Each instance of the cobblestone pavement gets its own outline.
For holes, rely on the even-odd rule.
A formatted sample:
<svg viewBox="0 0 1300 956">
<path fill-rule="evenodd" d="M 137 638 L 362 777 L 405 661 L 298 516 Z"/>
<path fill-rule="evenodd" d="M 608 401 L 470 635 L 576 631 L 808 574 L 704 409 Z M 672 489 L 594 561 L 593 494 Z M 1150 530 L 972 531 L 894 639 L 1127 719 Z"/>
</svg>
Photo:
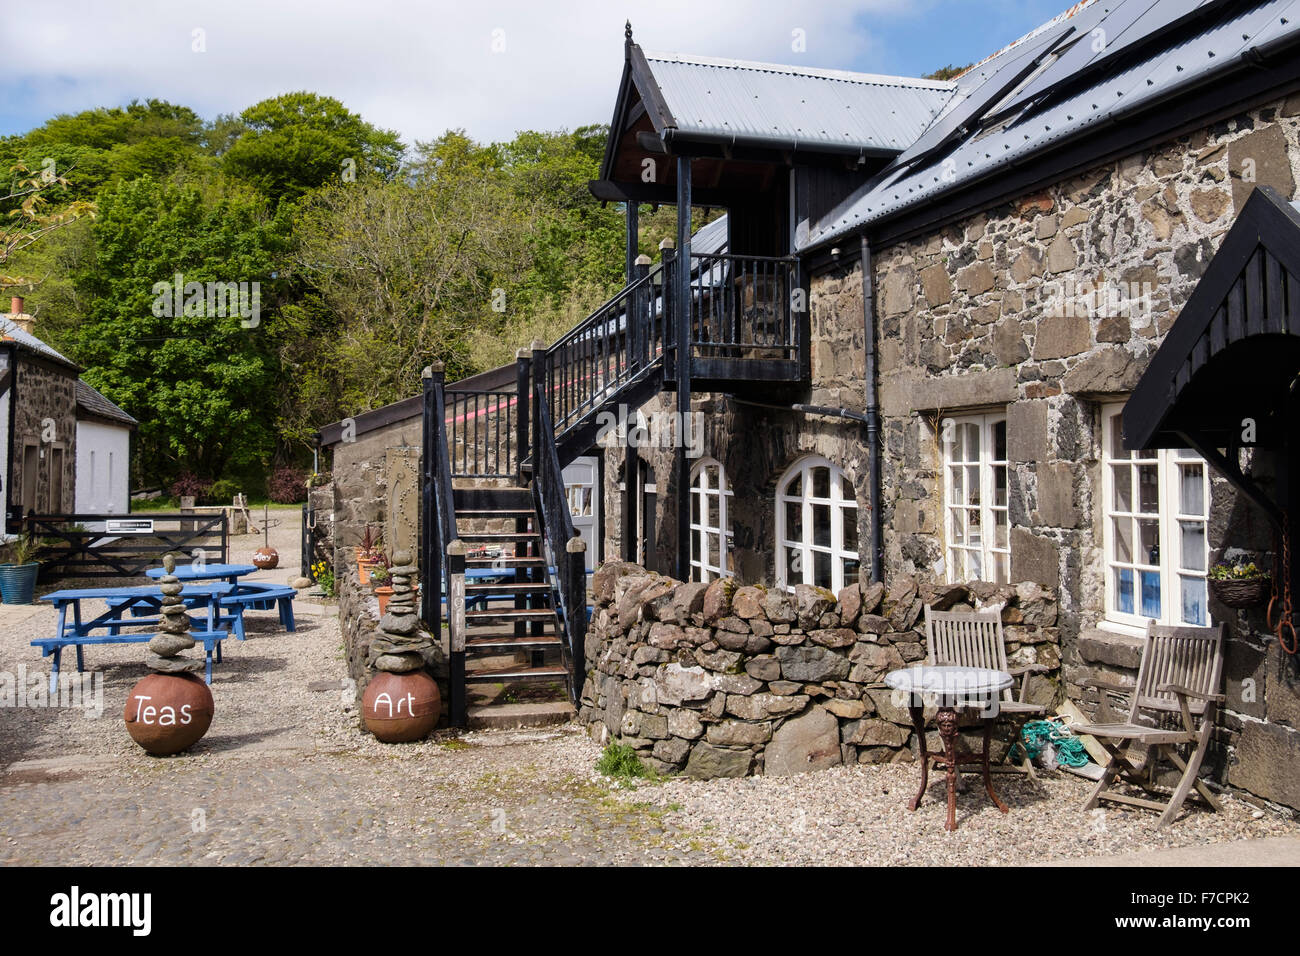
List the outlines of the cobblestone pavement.
<svg viewBox="0 0 1300 956">
<path fill-rule="evenodd" d="M 129 739 L 121 717 L 129 689 L 145 674 L 141 644 L 87 648 L 87 668 L 102 681 L 102 716 L 92 707 L 0 706 L 0 864 L 711 864 L 1010 864 L 1221 844 L 1300 835 L 1295 821 L 1232 799 L 1221 815 L 1190 809 L 1169 829 L 1156 832 L 1151 814 L 1119 809 L 1099 816 L 1079 812 L 1087 782 L 1061 774 L 1044 774 L 1041 786 L 1002 777 L 997 785 L 1012 812 L 1004 816 L 991 807 L 977 784 L 959 797 L 959 832 L 944 833 L 941 773 L 917 813 L 904 809 L 916 783 L 914 766 L 851 767 L 794 777 L 707 781 L 673 780 L 624 788 L 594 772 L 600 749 L 576 726 L 530 731 L 484 731 L 457 737 L 444 734 L 416 744 L 384 746 L 358 729 L 354 696 L 346 679 L 338 622 L 330 606 L 299 600 L 297 633 L 283 633 L 274 612 L 250 612 L 247 642 L 227 641 L 225 662 L 214 669 L 215 718 L 207 736 L 184 755 L 150 758 Z M 28 641 L 55 628 L 52 608 L 0 608 L 0 673 L 12 680 L 25 668 L 27 690 L 42 686 L 49 670 Z M 296 516 L 271 534 L 283 554 L 295 546 Z M 296 558 L 268 577 L 281 581 L 296 573 Z M 261 543 L 236 539 L 235 558 Z"/>
</svg>

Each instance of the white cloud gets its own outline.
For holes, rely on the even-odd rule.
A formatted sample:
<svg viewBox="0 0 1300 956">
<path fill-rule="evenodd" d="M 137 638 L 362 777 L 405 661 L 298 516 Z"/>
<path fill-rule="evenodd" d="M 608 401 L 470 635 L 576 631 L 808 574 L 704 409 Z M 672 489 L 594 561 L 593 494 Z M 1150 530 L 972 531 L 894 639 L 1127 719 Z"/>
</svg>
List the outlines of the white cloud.
<svg viewBox="0 0 1300 956">
<path fill-rule="evenodd" d="M 851 0 L 796 9 L 782 1 L 663 0 L 618 6 L 605 0 L 435 3 L 391 0 L 99 0 L 66 0 L 58 4 L 0 11 L 0 35 L 12 38 L 0 90 L 27 99 L 22 112 L 39 117 L 154 96 L 190 106 L 205 116 L 240 110 L 266 97 L 301 88 L 336 97 L 375 125 L 396 129 L 408 144 L 460 126 L 480 140 L 508 138 L 521 128 L 553 129 L 609 120 L 622 64 L 624 20 L 632 18 L 636 40 L 646 49 L 844 68 L 874 48 L 878 41 L 864 25 L 880 18 L 914 17 L 921 5 L 900 0 Z M 793 30 L 805 30 L 806 52 L 791 50 Z"/>
</svg>

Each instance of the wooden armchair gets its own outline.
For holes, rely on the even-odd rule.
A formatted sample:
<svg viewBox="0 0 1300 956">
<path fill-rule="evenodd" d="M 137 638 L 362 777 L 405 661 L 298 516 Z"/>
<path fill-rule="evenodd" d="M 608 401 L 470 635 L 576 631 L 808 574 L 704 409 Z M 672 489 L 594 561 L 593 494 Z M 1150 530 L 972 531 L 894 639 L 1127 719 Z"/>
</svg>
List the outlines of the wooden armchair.
<svg viewBox="0 0 1300 956">
<path fill-rule="evenodd" d="M 1213 729 L 1217 706 L 1226 700 L 1220 692 L 1223 666 L 1224 624 L 1213 628 L 1160 626 L 1150 621 L 1145 634 L 1136 685 L 1125 689 L 1132 700 L 1127 722 L 1073 725 L 1073 732 L 1095 736 L 1110 755 L 1102 777 L 1083 808 L 1090 811 L 1103 799 L 1162 811 L 1157 827 L 1165 827 L 1175 818 L 1193 786 L 1214 811 L 1221 807 L 1206 785 L 1197 778 Z M 1154 796 L 1162 795 L 1155 778 L 1164 757 L 1183 772 L 1168 801 L 1137 797 L 1111 789 L 1118 782 L 1133 783 Z M 1128 751 L 1135 744 L 1148 748 L 1144 758 L 1134 759 Z M 1184 744 L 1192 749 L 1186 760 L 1177 751 Z"/>
<path fill-rule="evenodd" d="M 1028 673 L 1049 671 L 1044 665 L 1034 664 L 1017 668 L 1008 668 L 1000 606 L 977 612 L 935 612 L 927 605 L 925 609 L 925 625 L 929 665 L 950 665 L 986 668 L 1006 672 L 1019 679 L 1019 688 L 1013 692 L 1013 686 L 1005 689 L 999 702 L 999 710 L 1013 719 L 1018 741 L 1025 720 L 1044 717 L 1046 708 L 1025 700 Z M 1033 770 L 1027 756 L 1017 768 L 1034 778 Z"/>
</svg>

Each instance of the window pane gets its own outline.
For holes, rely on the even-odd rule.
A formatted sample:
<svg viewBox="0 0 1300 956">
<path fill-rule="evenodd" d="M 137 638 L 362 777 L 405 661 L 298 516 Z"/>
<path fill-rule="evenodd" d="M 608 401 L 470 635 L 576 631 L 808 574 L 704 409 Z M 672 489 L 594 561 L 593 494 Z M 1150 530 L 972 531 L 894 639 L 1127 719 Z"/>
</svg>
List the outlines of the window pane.
<svg viewBox="0 0 1300 956">
<path fill-rule="evenodd" d="M 813 552 L 814 570 L 813 583 L 822 587 L 830 588 L 832 584 L 831 568 L 832 564 L 830 554 L 823 552 Z"/>
<path fill-rule="evenodd" d="M 993 473 L 994 498 L 993 505 L 1000 507 L 1007 507 L 1007 470 L 1006 466 L 996 466 L 992 469 Z"/>
<path fill-rule="evenodd" d="M 979 510 L 975 508 L 966 508 L 967 516 L 967 544 L 974 546 L 980 545 L 983 539 L 982 532 L 981 515 Z"/>
<path fill-rule="evenodd" d="M 843 550 L 856 553 L 858 549 L 857 514 L 857 509 L 844 509 L 841 513 L 844 539 L 843 544 Z"/>
<path fill-rule="evenodd" d="M 951 514 L 952 534 L 952 543 L 955 545 L 963 545 L 966 543 L 965 526 L 965 514 L 964 509 L 957 508 L 952 510 Z"/>
<path fill-rule="evenodd" d="M 1153 514 L 1158 513 L 1160 504 L 1158 478 L 1158 465 L 1140 465 L 1138 469 L 1138 482 L 1140 509 L 1142 513 Z"/>
<path fill-rule="evenodd" d="M 844 586 L 848 586 L 858 580 L 860 572 L 860 563 L 857 559 L 847 558 L 841 561 L 842 575 Z"/>
<path fill-rule="evenodd" d="M 979 461 L 981 453 L 981 438 L 979 425 L 972 423 L 968 423 L 959 427 L 965 430 L 966 435 L 965 442 L 965 461 L 972 462 Z"/>
<path fill-rule="evenodd" d="M 829 505 L 823 504 L 814 504 L 812 507 L 813 543 L 823 546 L 831 546 L 831 509 Z"/>
<path fill-rule="evenodd" d="M 716 528 L 720 526 L 719 509 L 719 497 L 715 494 L 710 494 L 706 496 L 706 513 L 708 526 L 712 528 Z"/>
<path fill-rule="evenodd" d="M 1114 485 L 1113 506 L 1115 511 L 1132 512 L 1132 468 L 1128 465 L 1112 466 L 1113 487 Z"/>
<path fill-rule="evenodd" d="M 1154 565 L 1158 565 L 1160 560 L 1159 545 L 1159 522 L 1155 520 L 1138 520 L 1140 541 L 1139 550 L 1135 563 Z"/>
<path fill-rule="evenodd" d="M 701 513 L 700 504 L 701 496 L 697 491 L 691 494 L 691 523 L 699 525 Z"/>
<path fill-rule="evenodd" d="M 968 466 L 966 469 L 965 482 L 965 489 L 967 498 L 965 503 L 972 505 L 978 505 L 980 502 L 980 479 L 978 466 Z"/>
<path fill-rule="evenodd" d="M 796 472 L 793 476 L 783 492 L 786 495 L 793 497 L 798 497 L 802 495 L 802 472 Z"/>
<path fill-rule="evenodd" d="M 954 462 L 960 462 L 964 460 L 964 429 L 960 426 L 954 426 L 949 447 L 950 460 Z"/>
<path fill-rule="evenodd" d="M 787 552 L 787 560 L 786 564 L 787 572 L 787 583 L 791 585 L 804 582 L 803 573 L 805 563 L 802 548 L 796 547 L 790 547 Z"/>
<path fill-rule="evenodd" d="M 1005 554 L 998 554 L 994 556 L 996 573 L 995 571 L 995 583 L 1005 584 L 1009 582 L 1009 555 Z"/>
<path fill-rule="evenodd" d="M 976 550 L 967 552 L 969 571 L 969 576 L 971 580 L 984 580 L 982 564 L 982 555 L 980 551 Z"/>
<path fill-rule="evenodd" d="M 1123 448 L 1122 433 L 1122 416 L 1119 412 L 1110 417 L 1110 432 L 1111 436 L 1110 451 L 1110 457 L 1117 459 L 1129 459 L 1129 453 Z"/>
<path fill-rule="evenodd" d="M 1180 482 L 1180 509 L 1183 514 L 1192 515 L 1204 515 L 1204 483 L 1203 466 L 1199 464 L 1186 464 L 1179 466 Z"/>
<path fill-rule="evenodd" d="M 1206 570 L 1206 553 L 1205 526 L 1202 522 L 1186 521 L 1180 521 L 1181 549 L 1181 569 L 1202 571 Z"/>
<path fill-rule="evenodd" d="M 996 461 L 1007 461 L 1006 438 L 1006 423 L 1004 419 L 995 423 L 992 427 L 994 448 L 993 449 L 993 456 Z"/>
<path fill-rule="evenodd" d="M 1159 619 L 1161 612 L 1161 598 L 1160 575 L 1158 571 L 1140 571 L 1142 616 Z"/>
<path fill-rule="evenodd" d="M 949 478 L 951 490 L 950 501 L 953 504 L 961 504 L 963 500 L 963 469 L 959 467 L 949 469 Z"/>
<path fill-rule="evenodd" d="M 847 501 L 856 501 L 856 495 L 853 486 L 846 476 L 841 476 L 841 497 Z"/>
<path fill-rule="evenodd" d="M 1133 582 L 1134 572 L 1127 568 L 1117 568 L 1115 572 L 1116 578 L 1115 585 L 1117 610 L 1127 614 L 1134 614 L 1134 591 Z"/>
<path fill-rule="evenodd" d="M 1115 545 L 1115 561 L 1123 563 L 1133 563 L 1132 519 L 1125 517 L 1112 519 Z"/>
<path fill-rule="evenodd" d="M 802 517 L 803 507 L 800 502 L 786 502 L 785 507 L 785 535 L 787 539 L 797 541 L 802 539 L 803 527 Z"/>
<path fill-rule="evenodd" d="M 1206 622 L 1206 583 L 1204 579 L 1192 577 L 1180 577 L 1182 604 L 1182 622 L 1190 625 L 1204 626 Z"/>
<path fill-rule="evenodd" d="M 811 470 L 812 486 L 812 496 L 822 498 L 829 498 L 830 492 L 830 473 L 828 468 L 822 467 L 818 467 Z"/>
<path fill-rule="evenodd" d="M 1006 512 L 994 512 L 994 527 L 995 535 L 994 546 L 1000 549 L 1008 548 L 1008 524 Z"/>
</svg>

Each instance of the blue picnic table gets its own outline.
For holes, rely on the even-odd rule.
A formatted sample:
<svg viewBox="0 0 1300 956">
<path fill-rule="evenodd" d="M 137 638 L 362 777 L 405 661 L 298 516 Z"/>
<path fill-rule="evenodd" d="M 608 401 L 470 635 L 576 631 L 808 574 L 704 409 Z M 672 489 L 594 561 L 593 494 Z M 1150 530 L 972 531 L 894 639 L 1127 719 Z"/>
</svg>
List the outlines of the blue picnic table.
<svg viewBox="0 0 1300 956">
<path fill-rule="evenodd" d="M 161 622 L 161 604 L 163 595 L 158 585 L 145 586 L 66 589 L 44 595 L 41 599 L 55 605 L 59 616 L 56 637 L 32 640 L 30 645 L 41 648 L 42 656 L 52 656 L 51 693 L 57 693 L 62 648 L 75 645 L 78 671 L 84 671 L 83 645 L 148 642 L 156 633 L 120 633 L 124 626 L 153 626 Z M 222 629 L 221 600 L 233 591 L 233 585 L 222 582 L 187 586 L 183 595 L 187 604 L 206 611 L 205 626 L 191 630 L 191 636 L 204 644 L 206 658 L 205 679 L 210 684 L 214 651 L 219 664 L 221 660 L 221 642 L 229 633 Z M 108 604 L 107 610 L 91 619 L 84 621 L 81 602 L 87 600 L 105 600 Z M 68 609 L 72 609 L 72 621 L 68 620 Z M 92 633 L 104 629 L 108 632 L 100 634 Z"/>
<path fill-rule="evenodd" d="M 245 639 L 243 610 L 269 610 L 277 607 L 281 623 L 289 633 L 297 631 L 292 602 L 297 592 L 293 587 L 265 582 L 241 581 L 241 578 L 258 570 L 255 566 L 239 564 L 205 564 L 201 565 L 177 565 L 173 573 L 181 582 L 222 581 L 233 585 L 231 593 L 220 599 L 220 606 L 233 612 L 219 619 L 219 623 L 227 622 L 231 625 L 234 637 L 241 641 Z M 150 578 L 157 579 L 168 573 L 162 568 L 152 568 L 145 572 Z M 187 586 L 184 593 L 189 594 L 192 590 Z"/>
</svg>

